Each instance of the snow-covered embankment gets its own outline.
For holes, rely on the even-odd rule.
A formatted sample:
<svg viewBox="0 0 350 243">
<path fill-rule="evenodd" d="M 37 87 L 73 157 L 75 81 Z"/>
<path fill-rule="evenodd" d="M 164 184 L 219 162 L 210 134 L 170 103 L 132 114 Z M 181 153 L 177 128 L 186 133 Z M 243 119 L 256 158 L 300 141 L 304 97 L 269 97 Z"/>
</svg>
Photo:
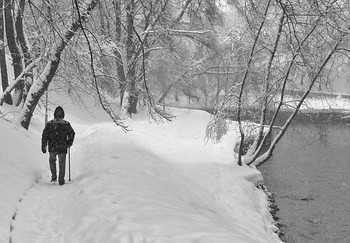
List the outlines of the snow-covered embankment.
<svg viewBox="0 0 350 243">
<path fill-rule="evenodd" d="M 9 242 L 9 237 L 15 242 L 38 242 L 39 238 L 56 242 L 120 242 L 127 243 L 164 242 L 199 243 L 264 242 L 268 243 L 281 242 L 273 231 L 277 229 L 268 210 L 268 203 L 266 194 L 257 188 L 252 181 L 257 181 L 262 175 L 256 170 L 246 166 L 240 167 L 232 163 L 232 147 L 235 140 L 235 134 L 228 134 L 220 144 L 204 143 L 205 128 L 211 117 L 206 112 L 181 109 L 172 109 L 177 118 L 171 123 L 152 124 L 142 116 L 129 121 L 131 132 L 125 133 L 111 122 L 91 124 L 81 124 L 77 118 L 70 120 L 77 133 L 77 137 L 72 152 L 72 182 L 62 187 L 49 184 L 47 157 L 39 153 L 40 131 L 24 132 L 17 128 L 10 147 L 14 147 L 23 136 L 31 142 L 23 144 L 24 151 L 30 151 L 21 157 L 18 153 L 8 153 L 9 160 L 0 159 L 0 163 L 7 172 L 3 172 L 0 190 L 1 195 L 0 204 L 5 206 L 0 208 L 1 217 L 0 242 Z M 12 125 L 2 122 L 1 125 L 4 132 Z M 31 185 L 40 177 L 40 173 L 44 174 L 43 178 L 30 189 Z M 12 165 L 9 161 L 16 161 L 18 169 L 14 170 Z M 27 189 L 27 194 L 21 203 L 19 200 Z M 12 220 L 14 211 L 18 211 L 16 218 Z M 22 185 L 8 190 L 12 185 Z M 10 232 L 11 221 L 14 229 Z M 43 227 L 49 224 L 56 227 Z M 27 160 L 34 161 L 27 165 Z"/>
</svg>

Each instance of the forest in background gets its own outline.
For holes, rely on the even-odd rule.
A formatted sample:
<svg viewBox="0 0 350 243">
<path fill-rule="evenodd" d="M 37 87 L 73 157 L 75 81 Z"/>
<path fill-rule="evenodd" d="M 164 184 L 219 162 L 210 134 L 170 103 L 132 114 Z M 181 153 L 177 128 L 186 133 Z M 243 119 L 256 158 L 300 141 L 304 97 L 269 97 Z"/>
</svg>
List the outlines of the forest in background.
<svg viewBox="0 0 350 243">
<path fill-rule="evenodd" d="M 208 123 L 207 137 L 217 141 L 227 132 L 227 111 L 234 112 L 241 134 L 237 155 L 238 164 L 261 164 L 271 156 L 275 146 L 282 137 L 310 92 L 330 92 L 332 80 L 343 74 L 338 70 L 346 70 L 348 66 L 350 17 L 348 0 L 302 0 L 298 1 L 282 0 L 259 1 L 255 0 L 131 0 L 127 1 L 121 0 L 43 0 L 0 0 L 0 55 L 2 87 L 0 102 L 19 107 L 18 121 L 26 130 L 37 106 L 49 89 L 65 89 L 76 99 L 86 95 L 95 97 L 114 122 L 126 130 L 125 118 L 145 108 L 153 118 L 171 120 L 172 116 L 166 112 L 166 106 L 182 97 L 200 103 L 203 108 L 216 110 L 212 122 Z M 260 116 L 257 124 L 247 126 L 243 118 L 244 113 L 249 112 L 253 109 Z M 286 118 L 283 125 L 276 126 L 275 122 L 280 110 L 290 109 L 291 115 Z M 12 64 L 11 69 L 6 62 L 6 56 L 10 57 Z M 271 141 L 268 149 L 263 151 L 267 139 Z M 285 98 L 291 94 L 295 97 L 292 102 Z M 249 150 L 242 149 L 249 143 Z M 251 143 L 251 134 L 255 135 Z M 279 130 L 272 135 L 272 130 Z"/>
</svg>

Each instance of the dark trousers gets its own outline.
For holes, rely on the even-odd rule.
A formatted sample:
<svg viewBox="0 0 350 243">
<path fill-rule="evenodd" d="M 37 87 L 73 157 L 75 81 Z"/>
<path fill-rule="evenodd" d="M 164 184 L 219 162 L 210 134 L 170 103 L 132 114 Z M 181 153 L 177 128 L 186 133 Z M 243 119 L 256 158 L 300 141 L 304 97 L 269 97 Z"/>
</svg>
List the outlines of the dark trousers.
<svg viewBox="0 0 350 243">
<path fill-rule="evenodd" d="M 57 180 L 56 160 L 56 157 L 58 157 L 59 167 L 59 174 L 58 181 L 61 182 L 65 182 L 64 177 L 65 179 L 65 172 L 66 158 L 66 154 L 64 153 L 50 152 L 49 159 L 50 168 L 53 180 Z"/>
</svg>

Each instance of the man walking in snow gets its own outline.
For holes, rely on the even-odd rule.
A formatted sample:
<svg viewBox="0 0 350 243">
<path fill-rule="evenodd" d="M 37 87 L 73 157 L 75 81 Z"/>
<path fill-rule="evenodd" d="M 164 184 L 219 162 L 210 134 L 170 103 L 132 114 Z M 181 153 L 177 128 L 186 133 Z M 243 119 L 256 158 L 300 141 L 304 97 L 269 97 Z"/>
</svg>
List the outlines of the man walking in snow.
<svg viewBox="0 0 350 243">
<path fill-rule="evenodd" d="M 57 182 L 56 162 L 56 158 L 58 157 L 59 165 L 59 175 L 58 177 L 59 185 L 64 185 L 65 181 L 65 171 L 67 148 L 72 146 L 74 139 L 75 133 L 69 122 L 65 121 L 64 118 L 65 114 L 63 108 L 59 105 L 54 112 L 54 119 L 48 122 L 45 127 L 42 134 L 42 152 L 46 154 L 46 147 L 48 144 L 49 158 L 50 170 L 52 175 L 51 182 Z"/>
</svg>

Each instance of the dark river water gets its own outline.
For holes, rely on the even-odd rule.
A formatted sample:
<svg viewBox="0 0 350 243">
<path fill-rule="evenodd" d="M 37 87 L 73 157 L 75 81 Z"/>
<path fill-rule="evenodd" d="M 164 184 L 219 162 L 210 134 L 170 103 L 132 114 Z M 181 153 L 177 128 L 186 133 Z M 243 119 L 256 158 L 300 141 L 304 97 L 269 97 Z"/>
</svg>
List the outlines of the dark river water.
<svg viewBox="0 0 350 243">
<path fill-rule="evenodd" d="M 277 214 L 280 223 L 286 226 L 281 228 L 285 234 L 284 241 L 288 243 L 350 243 L 350 126 L 337 124 L 325 124 L 317 126 L 307 123 L 294 125 L 276 147 L 273 157 L 259 168 L 264 177 L 265 183 L 269 191 L 274 193 L 277 205 L 280 210 Z"/>
</svg>

